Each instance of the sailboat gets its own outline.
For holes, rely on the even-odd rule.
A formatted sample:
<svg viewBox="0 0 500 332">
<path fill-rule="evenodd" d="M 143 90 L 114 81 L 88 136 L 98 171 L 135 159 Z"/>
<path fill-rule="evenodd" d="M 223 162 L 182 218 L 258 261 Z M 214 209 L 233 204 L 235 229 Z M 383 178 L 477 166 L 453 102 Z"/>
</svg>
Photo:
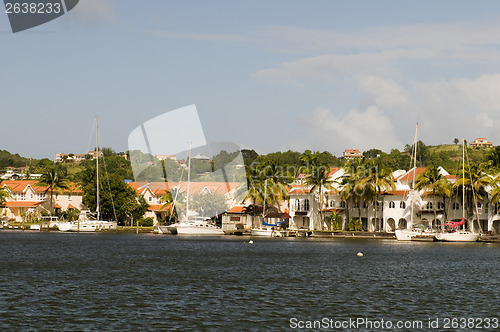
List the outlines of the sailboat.
<svg viewBox="0 0 500 332">
<path fill-rule="evenodd" d="M 414 203 L 419 197 L 418 193 L 415 190 L 415 177 L 417 153 L 418 133 L 418 124 L 417 122 L 415 133 L 413 155 L 413 175 L 411 192 L 409 193 L 410 207 L 410 224 L 413 228 L 405 229 L 396 229 L 395 232 L 396 239 L 399 241 L 434 241 L 435 234 L 436 234 L 433 230 L 428 228 L 421 224 L 413 225 L 413 213 Z"/>
<path fill-rule="evenodd" d="M 159 226 L 159 233 L 164 234 L 194 235 L 201 235 L 205 236 L 212 235 L 224 235 L 223 230 L 219 227 L 215 225 L 208 223 L 204 218 L 194 217 L 190 216 L 189 206 L 190 190 L 190 183 L 191 161 L 191 144 L 189 144 L 188 155 L 187 154 L 188 166 L 187 193 L 186 194 L 186 207 L 185 220 L 171 225 L 163 226 Z"/>
<path fill-rule="evenodd" d="M 435 237 L 438 241 L 455 242 L 476 242 L 479 238 L 480 234 L 471 232 L 465 229 L 465 140 L 463 140 L 462 161 L 463 159 L 462 176 L 462 218 L 460 222 L 455 222 L 451 221 L 442 225 L 447 225 L 451 227 L 455 231 L 449 232 L 437 233 Z M 463 226 L 461 230 L 459 230 L 459 226 Z"/>
<path fill-rule="evenodd" d="M 96 181 L 97 185 L 96 192 L 96 210 L 97 216 L 96 220 L 85 219 L 83 220 L 78 219 L 78 221 L 74 222 L 67 222 L 58 224 L 58 228 L 60 231 L 83 232 L 95 232 L 96 230 L 111 229 L 117 229 L 117 221 L 106 221 L 100 220 L 100 208 L 99 175 L 99 136 L 98 123 L 98 119 L 96 116 L 95 120 L 96 130 Z"/>
</svg>

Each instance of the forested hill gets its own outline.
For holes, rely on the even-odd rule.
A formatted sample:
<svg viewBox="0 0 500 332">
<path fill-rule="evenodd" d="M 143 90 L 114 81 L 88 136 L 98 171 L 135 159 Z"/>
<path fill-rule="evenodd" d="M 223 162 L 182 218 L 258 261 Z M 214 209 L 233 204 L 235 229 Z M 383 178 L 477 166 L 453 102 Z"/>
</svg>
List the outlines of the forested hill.
<svg viewBox="0 0 500 332">
<path fill-rule="evenodd" d="M 441 166 L 449 172 L 454 173 L 459 169 L 462 158 L 462 145 L 455 144 L 432 146 L 427 146 L 420 140 L 417 145 L 417 166 L 424 167 L 431 165 Z M 304 152 L 291 151 L 277 152 L 260 155 L 253 150 L 242 150 L 246 166 L 255 165 L 271 165 L 275 167 L 294 167 L 299 168 L 304 165 L 304 156 L 311 153 L 310 149 Z M 385 152 L 378 149 L 372 149 L 362 152 L 364 160 L 376 160 L 376 164 L 380 167 L 392 169 L 409 169 L 412 164 L 411 152 L 413 147 L 408 144 L 403 151 L 394 148 L 389 152 Z M 52 165 L 53 161 L 46 158 L 38 160 L 23 157 L 18 154 L 13 154 L 4 150 L 0 150 L 0 174 L 4 173 L 7 167 L 21 167 L 30 166 L 30 173 L 38 173 L 48 166 Z M 469 162 L 479 163 L 490 162 L 493 166 L 500 167 L 500 145 L 492 148 L 476 148 L 468 147 L 466 156 Z M 111 168 L 111 172 L 115 171 L 125 178 L 132 179 L 132 173 L 129 161 L 123 158 L 123 154 L 118 154 L 108 147 L 104 151 Z M 334 167 L 343 167 L 347 161 L 342 157 L 333 155 L 329 152 L 325 151 L 317 154 L 319 162 Z M 87 163 L 94 163 L 89 160 L 82 164 L 67 163 L 63 164 L 70 176 L 78 174 Z M 224 151 L 220 155 L 214 157 L 214 161 L 219 159 L 224 160 L 232 156 Z"/>
</svg>

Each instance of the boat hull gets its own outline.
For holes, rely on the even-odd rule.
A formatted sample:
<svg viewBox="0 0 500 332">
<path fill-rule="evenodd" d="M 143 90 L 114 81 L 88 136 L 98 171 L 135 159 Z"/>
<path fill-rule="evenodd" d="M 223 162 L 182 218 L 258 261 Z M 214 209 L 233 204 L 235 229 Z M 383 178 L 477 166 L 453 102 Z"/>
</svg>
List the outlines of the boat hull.
<svg viewBox="0 0 500 332">
<path fill-rule="evenodd" d="M 451 242 L 476 242 L 479 238 L 480 235 L 475 233 L 465 232 L 454 232 L 452 233 L 440 233 L 436 234 L 436 238 L 438 241 Z"/>
<path fill-rule="evenodd" d="M 434 232 L 417 230 L 409 229 L 397 229 L 395 232 L 396 239 L 399 241 L 434 241 L 436 233 Z"/>
<path fill-rule="evenodd" d="M 275 237 L 279 237 L 283 235 L 278 231 L 275 230 L 271 228 L 261 227 L 263 228 L 251 229 L 250 232 L 252 236 L 258 236 Z"/>
<path fill-rule="evenodd" d="M 205 222 L 182 222 L 180 223 L 174 224 L 166 226 L 159 226 L 159 229 L 162 234 L 193 235 L 210 236 L 215 236 L 224 235 L 224 232 L 221 228 Z"/>
</svg>

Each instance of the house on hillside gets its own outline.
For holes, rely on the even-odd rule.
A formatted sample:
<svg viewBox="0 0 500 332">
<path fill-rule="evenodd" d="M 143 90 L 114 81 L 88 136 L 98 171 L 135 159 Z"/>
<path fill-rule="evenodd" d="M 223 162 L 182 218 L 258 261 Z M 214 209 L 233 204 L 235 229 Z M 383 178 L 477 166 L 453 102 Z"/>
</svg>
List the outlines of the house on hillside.
<svg viewBox="0 0 500 332">
<path fill-rule="evenodd" d="M 343 153 L 343 157 L 347 160 L 351 160 L 355 158 L 362 158 L 363 156 L 361 152 L 357 149 L 346 149 Z"/>
<path fill-rule="evenodd" d="M 470 146 L 473 147 L 477 147 L 481 148 L 486 147 L 492 147 L 493 145 L 493 143 L 489 141 L 485 138 L 476 138 L 472 143 L 471 141 Z"/>
</svg>

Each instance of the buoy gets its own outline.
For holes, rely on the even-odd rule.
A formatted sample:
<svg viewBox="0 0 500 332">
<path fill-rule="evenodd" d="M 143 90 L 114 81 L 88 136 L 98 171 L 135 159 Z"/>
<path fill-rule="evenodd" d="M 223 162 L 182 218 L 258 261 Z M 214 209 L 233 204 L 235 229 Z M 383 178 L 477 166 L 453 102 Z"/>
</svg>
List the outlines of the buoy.
<svg viewBox="0 0 500 332">
<path fill-rule="evenodd" d="M 358 252 L 357 255 L 358 257 L 362 257 L 363 255 L 363 253 L 362 252 Z"/>
<path fill-rule="evenodd" d="M 250 239 L 249 244 L 253 244 L 253 240 L 251 240 Z"/>
</svg>

